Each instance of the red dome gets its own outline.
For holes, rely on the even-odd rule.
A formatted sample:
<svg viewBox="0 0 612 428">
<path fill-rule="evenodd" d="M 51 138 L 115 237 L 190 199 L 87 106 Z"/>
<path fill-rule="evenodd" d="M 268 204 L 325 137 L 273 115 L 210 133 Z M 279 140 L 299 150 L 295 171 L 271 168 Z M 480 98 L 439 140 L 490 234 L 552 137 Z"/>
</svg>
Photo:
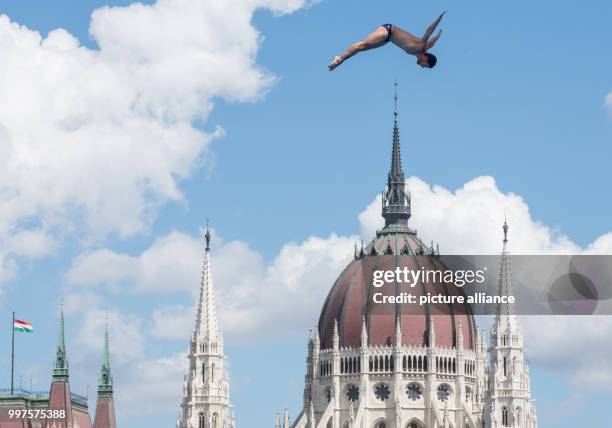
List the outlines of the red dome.
<svg viewBox="0 0 612 428">
<path fill-rule="evenodd" d="M 321 313 L 318 326 L 322 349 L 332 348 L 334 325 L 337 319 L 341 347 L 359 347 L 361 343 L 362 320 L 365 316 L 368 336 L 370 346 L 389 346 L 394 344 L 396 319 L 399 315 L 402 337 L 402 345 L 429 346 L 429 320 L 433 320 L 436 347 L 455 347 L 459 326 L 461 326 L 465 348 L 474 350 L 476 346 L 476 324 L 469 304 L 453 305 L 434 304 L 416 305 L 384 305 L 386 309 L 381 310 L 381 306 L 374 303 L 372 295 L 388 286 L 393 288 L 387 289 L 386 295 L 396 295 L 406 291 L 418 296 L 425 295 L 429 290 L 432 294 L 455 295 L 462 293 L 462 289 L 454 286 L 446 287 L 428 284 L 427 289 L 420 283 L 411 289 L 407 284 L 388 284 L 379 289 L 372 285 L 371 276 L 373 270 L 394 270 L 398 267 L 416 270 L 422 268 L 446 270 L 439 258 L 431 254 L 431 250 L 425 246 L 415 233 L 404 226 L 392 226 L 384 228 L 362 254 L 350 263 L 335 282 L 326 300 Z"/>
</svg>

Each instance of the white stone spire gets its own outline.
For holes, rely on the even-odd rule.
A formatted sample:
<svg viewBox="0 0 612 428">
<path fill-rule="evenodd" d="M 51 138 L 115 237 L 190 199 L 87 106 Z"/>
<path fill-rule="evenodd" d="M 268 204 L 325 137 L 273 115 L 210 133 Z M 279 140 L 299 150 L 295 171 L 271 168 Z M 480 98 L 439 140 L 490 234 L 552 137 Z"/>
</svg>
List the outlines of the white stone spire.
<svg viewBox="0 0 612 428">
<path fill-rule="evenodd" d="M 490 337 L 488 382 L 489 388 L 485 402 L 484 417 L 486 426 L 491 428 L 506 427 L 514 427 L 537 428 L 537 421 L 534 403 L 531 397 L 529 381 L 529 375 L 525 359 L 526 348 L 524 346 L 523 336 L 514 307 L 509 304 L 499 304 L 497 308 L 495 322 L 491 329 Z M 503 226 L 504 238 L 500 262 L 499 295 L 504 296 L 513 295 L 510 258 L 508 250 L 508 225 L 505 221 Z"/>
<path fill-rule="evenodd" d="M 208 229 L 205 234 L 206 246 L 200 288 L 200 293 L 197 312 L 194 339 L 201 341 L 220 344 L 222 337 L 220 333 L 217 318 L 214 286 L 210 256 L 210 242 L 211 236 Z"/>
<path fill-rule="evenodd" d="M 498 296 L 513 296 L 514 294 L 511 275 L 511 264 L 510 255 L 508 249 L 508 233 L 509 227 L 506 220 L 504 221 L 503 230 L 504 235 L 502 251 L 500 261 L 500 267 L 498 289 Z M 516 325 L 516 314 L 514 306 L 508 303 L 498 303 L 496 310 L 496 324 L 500 327 L 507 327 L 510 323 L 514 328 Z"/>
<path fill-rule="evenodd" d="M 177 428 L 236 428 L 231 409 L 229 395 L 229 381 L 226 366 L 226 359 L 223 352 L 223 341 L 218 322 L 216 312 L 215 294 L 210 254 L 210 233 L 207 228 L 205 236 L 206 245 L 197 311 L 195 328 L 191 338 L 189 356 L 189 367 L 185 377 L 183 400 L 181 406 L 181 413 L 177 424 Z"/>
</svg>

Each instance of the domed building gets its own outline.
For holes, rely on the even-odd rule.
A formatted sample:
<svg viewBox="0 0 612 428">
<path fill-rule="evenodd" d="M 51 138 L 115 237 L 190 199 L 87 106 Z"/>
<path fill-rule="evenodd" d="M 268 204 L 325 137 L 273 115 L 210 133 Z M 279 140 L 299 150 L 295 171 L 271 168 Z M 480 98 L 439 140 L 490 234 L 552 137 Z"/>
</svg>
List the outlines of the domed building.
<svg viewBox="0 0 612 428">
<path fill-rule="evenodd" d="M 515 314 L 500 307 L 491 334 L 491 347 L 487 347 L 483 333 L 479 333 L 471 308 L 467 305 L 427 304 L 423 305 L 377 304 L 373 293 L 398 296 L 408 292 L 419 297 L 427 293 L 449 295 L 461 293 L 463 288 L 419 283 L 412 287 L 398 281 L 386 283 L 379 288 L 372 285 L 372 272 L 377 269 L 386 271 L 432 269 L 446 270 L 433 243 L 426 245 L 408 225 L 411 214 L 411 199 L 405 188 L 405 179 L 401 163 L 399 133 L 396 108 L 394 121 L 391 166 L 385 191 L 382 196 L 382 215 L 386 224 L 366 247 L 362 247 L 334 283 L 324 303 L 317 326 L 309 338 L 303 409 L 291 428 L 425 428 L 536 427 L 535 411 L 529 388 L 529 376 L 524 359 L 525 350 Z M 509 260 L 504 237 L 501 272 L 509 272 Z M 499 288 L 505 292 L 511 287 L 509 274 L 501 274 Z M 284 427 L 290 426 L 286 415 Z"/>
</svg>

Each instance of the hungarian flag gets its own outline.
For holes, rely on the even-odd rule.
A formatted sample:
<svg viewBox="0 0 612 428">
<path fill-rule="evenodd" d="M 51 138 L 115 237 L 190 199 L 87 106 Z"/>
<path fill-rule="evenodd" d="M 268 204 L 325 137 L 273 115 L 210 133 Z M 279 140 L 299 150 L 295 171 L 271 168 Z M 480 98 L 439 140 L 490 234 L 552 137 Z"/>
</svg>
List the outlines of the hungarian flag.
<svg viewBox="0 0 612 428">
<path fill-rule="evenodd" d="M 26 321 L 23 321 L 15 319 L 14 322 L 14 329 L 15 331 L 24 332 L 33 332 L 33 328 L 31 323 Z"/>
</svg>

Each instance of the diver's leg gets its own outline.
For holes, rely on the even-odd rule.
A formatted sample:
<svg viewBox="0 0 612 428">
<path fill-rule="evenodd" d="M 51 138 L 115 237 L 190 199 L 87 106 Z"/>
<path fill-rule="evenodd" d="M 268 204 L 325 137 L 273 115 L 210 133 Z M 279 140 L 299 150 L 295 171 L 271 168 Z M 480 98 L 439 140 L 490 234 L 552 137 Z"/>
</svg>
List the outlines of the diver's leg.
<svg viewBox="0 0 612 428">
<path fill-rule="evenodd" d="M 351 57 L 362 51 L 364 51 L 377 48 L 387 43 L 390 35 L 389 32 L 385 26 L 380 26 L 363 40 L 352 45 L 346 51 L 340 55 L 335 57 L 330 65 L 328 66 L 329 70 L 332 70 Z"/>
</svg>

